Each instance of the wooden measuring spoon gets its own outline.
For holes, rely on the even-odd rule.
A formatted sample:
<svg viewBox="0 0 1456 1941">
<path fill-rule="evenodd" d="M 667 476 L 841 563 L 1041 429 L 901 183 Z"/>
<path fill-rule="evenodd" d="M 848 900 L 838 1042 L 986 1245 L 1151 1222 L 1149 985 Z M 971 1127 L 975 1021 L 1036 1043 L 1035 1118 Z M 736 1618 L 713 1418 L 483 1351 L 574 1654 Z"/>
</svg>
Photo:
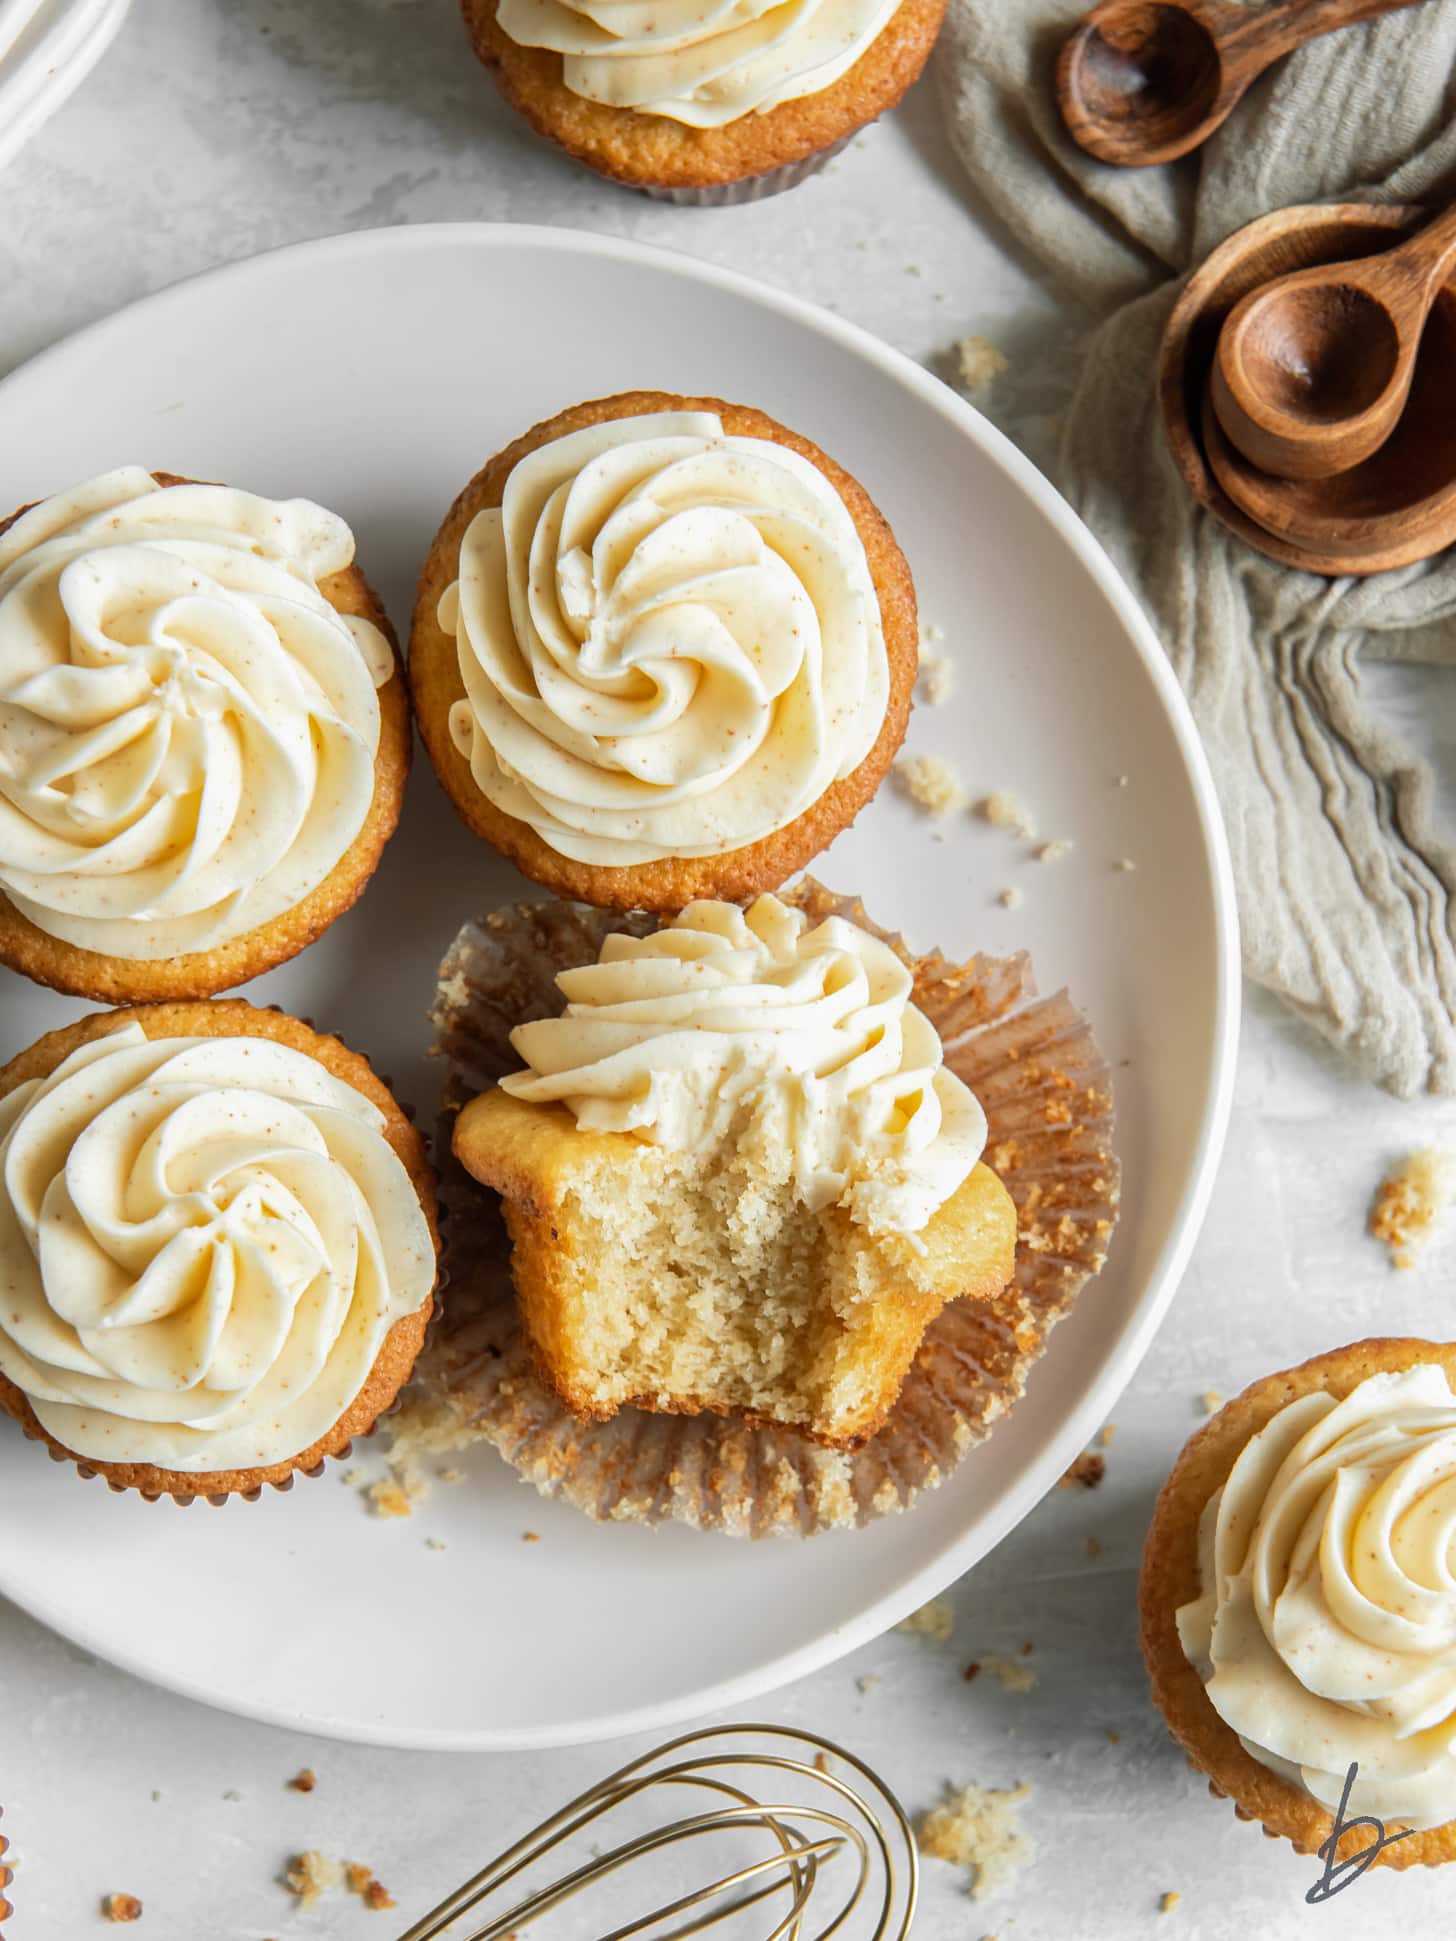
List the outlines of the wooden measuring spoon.
<svg viewBox="0 0 1456 1941">
<path fill-rule="evenodd" d="M 1197 147 L 1222 124 L 1255 78 L 1284 54 L 1325 33 L 1417 4 L 1422 0 L 1285 0 L 1258 8 L 1234 4 L 1232 0 L 1101 0 L 1077 27 L 1061 50 L 1056 85 L 1061 114 L 1075 142 L 1099 160 L 1123 166 L 1143 166 L 1171 161 Z"/>
<path fill-rule="evenodd" d="M 1242 299 L 1223 325 L 1210 380 L 1213 407 L 1230 441 L 1261 470 L 1287 480 L 1329 478 L 1358 466 L 1386 442 L 1406 406 L 1420 344 L 1432 306 L 1456 266 L 1456 209 L 1456 204 L 1410 239 L 1385 253 L 1350 262 L 1316 266 L 1273 281 Z"/>
</svg>

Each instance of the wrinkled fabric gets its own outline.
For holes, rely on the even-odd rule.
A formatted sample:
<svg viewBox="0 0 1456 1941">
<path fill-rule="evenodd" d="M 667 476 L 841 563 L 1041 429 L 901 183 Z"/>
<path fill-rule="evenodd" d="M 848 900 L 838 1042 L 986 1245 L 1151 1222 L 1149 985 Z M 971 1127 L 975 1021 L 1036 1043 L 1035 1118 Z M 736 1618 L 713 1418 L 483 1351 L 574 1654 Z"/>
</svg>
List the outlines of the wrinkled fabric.
<svg viewBox="0 0 1456 1941">
<path fill-rule="evenodd" d="M 1035 452 L 1144 601 L 1189 699 L 1218 785 L 1232 850 L 1247 975 L 1280 996 L 1367 1075 L 1398 1093 L 1456 1092 L 1456 849 L 1437 829 L 1431 767 L 1382 722 L 1361 692 L 1360 657 L 1448 663 L 1456 659 L 1456 550 L 1398 572 L 1332 580 L 1279 566 L 1234 539 L 1189 494 L 1166 447 L 1152 380 L 1160 337 L 1185 273 L 1244 223 L 1281 206 L 1318 201 L 1441 202 L 1456 197 L 1456 0 L 1440 0 L 1313 42 L 1270 69 L 1201 151 L 1163 168 L 1128 171 L 1093 162 L 1069 140 L 1055 105 L 1051 76 L 1063 37 L 1085 9 L 1074 0 L 953 0 L 937 63 L 953 141 L 980 198 L 1008 227 L 1082 318 L 1004 386 L 1006 427 L 1027 442 L 1029 408 L 1060 417 L 1053 453 Z"/>
</svg>

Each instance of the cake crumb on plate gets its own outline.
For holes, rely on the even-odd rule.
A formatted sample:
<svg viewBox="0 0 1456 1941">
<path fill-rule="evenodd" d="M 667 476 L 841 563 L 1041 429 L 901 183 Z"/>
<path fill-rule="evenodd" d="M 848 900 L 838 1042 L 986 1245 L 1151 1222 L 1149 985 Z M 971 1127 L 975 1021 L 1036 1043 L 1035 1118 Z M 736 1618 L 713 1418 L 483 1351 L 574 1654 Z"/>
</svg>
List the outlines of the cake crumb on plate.
<svg viewBox="0 0 1456 1941">
<path fill-rule="evenodd" d="M 976 809 L 981 818 L 993 826 L 1002 829 L 1025 840 L 1034 840 L 1038 832 L 1035 820 L 1014 795 L 1007 791 L 995 791 L 977 801 Z"/>
<path fill-rule="evenodd" d="M 283 1883 L 305 1908 L 312 1906 L 326 1893 L 340 1889 L 344 1882 L 344 1870 L 340 1863 L 329 1859 L 317 1850 L 306 1850 L 290 1861 L 283 1877 Z"/>
<path fill-rule="evenodd" d="M 1414 1267 L 1456 1195 L 1456 1154 L 1433 1145 L 1410 1153 L 1389 1168 L 1375 1196 L 1368 1219 L 1368 1233 L 1388 1248 L 1392 1265 L 1402 1270 Z"/>
<path fill-rule="evenodd" d="M 963 807 L 967 799 L 966 791 L 953 766 L 942 757 L 932 754 L 902 756 L 895 762 L 893 772 L 898 783 L 920 809 L 933 816 L 945 816 Z"/>
<path fill-rule="evenodd" d="M 1059 861 L 1074 850 L 1075 844 L 1071 839 L 1055 838 L 1043 843 L 1036 852 L 1036 859 L 1043 864 Z"/>
<path fill-rule="evenodd" d="M 1017 1825 L 1018 1808 L 1031 1794 L 1030 1786 L 1024 1783 L 1010 1788 L 948 1787 L 941 1803 L 922 1816 L 915 1833 L 921 1854 L 966 1868 L 970 1876 L 968 1889 L 973 1899 L 984 1899 L 1005 1885 L 1034 1852 L 1032 1841 Z"/>
<path fill-rule="evenodd" d="M 954 688 L 955 664 L 947 654 L 921 652 L 917 683 L 923 699 L 929 706 L 941 706 L 948 700 Z"/>
<path fill-rule="evenodd" d="M 897 1624 L 895 1630 L 906 1634 L 925 1636 L 938 1643 L 948 1642 L 954 1631 L 955 1617 L 953 1608 L 945 1599 L 937 1598 L 929 1601 Z"/>
<path fill-rule="evenodd" d="M 1003 889 L 999 894 L 998 901 L 1003 908 L 1013 910 L 1020 907 L 1023 901 L 1023 894 L 1020 889 L 1013 886 Z"/>
</svg>

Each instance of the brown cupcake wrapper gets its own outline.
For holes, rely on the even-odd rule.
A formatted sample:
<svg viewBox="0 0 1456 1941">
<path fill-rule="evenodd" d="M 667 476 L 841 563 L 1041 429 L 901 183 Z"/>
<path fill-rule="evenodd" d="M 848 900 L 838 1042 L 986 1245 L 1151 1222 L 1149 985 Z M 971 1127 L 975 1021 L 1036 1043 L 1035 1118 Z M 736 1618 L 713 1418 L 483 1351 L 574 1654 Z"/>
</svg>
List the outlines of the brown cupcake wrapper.
<svg viewBox="0 0 1456 1941">
<path fill-rule="evenodd" d="M 442 1205 L 451 1211 L 444 1251 L 453 1294 L 417 1370 L 413 1404 L 446 1410 L 458 1426 L 460 1444 L 486 1439 L 544 1496 L 563 1498 L 598 1520 L 673 1521 L 743 1536 L 807 1535 L 910 1508 L 922 1493 L 939 1485 L 1017 1400 L 1051 1330 L 1106 1259 L 1119 1197 L 1110 1076 L 1086 1021 L 1065 993 L 1037 1001 L 1026 954 L 954 964 L 938 953 L 919 957 L 867 918 L 858 900 L 837 897 L 808 878 L 784 894 L 817 921 L 839 914 L 888 941 L 915 974 L 915 999 L 941 1033 L 947 1066 L 978 1093 L 990 1127 L 985 1159 L 1004 1181 L 1017 1207 L 1019 1234 L 1014 1277 L 996 1302 L 952 1302 L 930 1327 L 887 1424 L 856 1453 L 825 1449 L 795 1434 L 710 1415 L 687 1417 L 624 1411 L 607 1423 L 584 1423 L 568 1411 L 538 1373 L 519 1325 L 498 1198 L 469 1178 L 449 1154 L 449 1129 L 460 1106 L 520 1063 L 508 1042 L 514 1025 L 560 1011 L 556 972 L 594 960 L 609 932 L 650 933 L 658 920 L 558 902 L 515 905 L 462 928 L 444 961 L 435 1005 L 436 1049 L 448 1061 L 444 1122 L 438 1144 Z"/>
<path fill-rule="evenodd" d="M 733 182 L 690 187 L 673 187 L 635 183 L 639 192 L 652 198 L 681 206 L 710 207 L 736 206 L 762 200 L 793 188 L 821 171 L 827 163 L 842 152 L 854 137 L 851 133 L 804 160 Z"/>
<path fill-rule="evenodd" d="M 290 1492 L 299 1476 L 312 1481 L 325 1475 L 329 1462 L 349 1461 L 359 1442 L 372 1440 L 382 1427 L 400 1413 L 408 1388 L 407 1384 L 367 1427 L 307 1469 L 294 1470 L 281 1479 L 258 1483 L 249 1489 L 215 1492 L 149 1491 L 116 1481 L 93 1462 L 56 1447 L 36 1425 L 13 1417 L 27 1439 L 40 1443 L 53 1462 L 71 1465 L 83 1480 L 104 1479 L 113 1494 L 136 1495 L 148 1504 L 168 1500 L 183 1510 L 202 1500 L 217 1509 L 234 1500 L 256 1503 L 268 1489 L 281 1494 Z M 442 1298 L 450 1275 L 444 1245 L 449 1212 L 438 1192 L 440 1176 L 439 1155 L 432 1152 L 428 1134 L 422 1134 L 437 1186 L 436 1217 L 440 1240 L 431 1314 L 428 1319 L 418 1362 L 422 1362 L 440 1325 L 443 1311 Z M 399 1099 L 392 1078 L 375 1073 L 411 1126 L 419 1116 L 416 1106 Z M 291 1013 L 277 1003 L 258 1007 L 280 1016 L 293 1017 L 317 1034 L 324 1035 L 312 1017 Z M 367 1054 L 357 1053 L 372 1069 L 374 1064 Z"/>
</svg>

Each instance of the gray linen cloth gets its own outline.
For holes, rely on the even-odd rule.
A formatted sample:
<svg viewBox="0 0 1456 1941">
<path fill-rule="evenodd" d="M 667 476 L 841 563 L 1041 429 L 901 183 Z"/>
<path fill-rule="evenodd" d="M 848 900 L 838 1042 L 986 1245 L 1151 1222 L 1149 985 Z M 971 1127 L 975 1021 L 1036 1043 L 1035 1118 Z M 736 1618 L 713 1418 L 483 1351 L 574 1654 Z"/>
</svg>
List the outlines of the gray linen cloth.
<svg viewBox="0 0 1456 1941">
<path fill-rule="evenodd" d="M 1007 381 L 1011 397 L 1066 385 L 1054 453 L 1037 455 L 1142 597 L 1189 699 L 1216 777 L 1232 848 L 1247 974 L 1282 997 L 1371 1078 L 1402 1094 L 1456 1091 L 1456 848 L 1437 831 L 1432 771 L 1374 716 L 1360 689 L 1360 657 L 1456 662 L 1456 549 L 1419 566 L 1361 579 L 1330 580 L 1275 565 L 1234 539 L 1191 498 L 1168 454 L 1152 389 L 1157 347 L 1181 277 L 1238 226 L 1276 207 L 1323 200 L 1434 201 L 1456 196 L 1456 0 L 1441 0 L 1312 42 L 1267 72 L 1201 152 L 1158 170 L 1122 170 L 1095 163 L 1069 141 L 1055 106 L 1051 79 L 1059 44 L 1084 8 L 1074 0 L 953 0 L 937 61 L 953 142 L 979 195 L 1063 294 L 1096 315 Z"/>
</svg>

